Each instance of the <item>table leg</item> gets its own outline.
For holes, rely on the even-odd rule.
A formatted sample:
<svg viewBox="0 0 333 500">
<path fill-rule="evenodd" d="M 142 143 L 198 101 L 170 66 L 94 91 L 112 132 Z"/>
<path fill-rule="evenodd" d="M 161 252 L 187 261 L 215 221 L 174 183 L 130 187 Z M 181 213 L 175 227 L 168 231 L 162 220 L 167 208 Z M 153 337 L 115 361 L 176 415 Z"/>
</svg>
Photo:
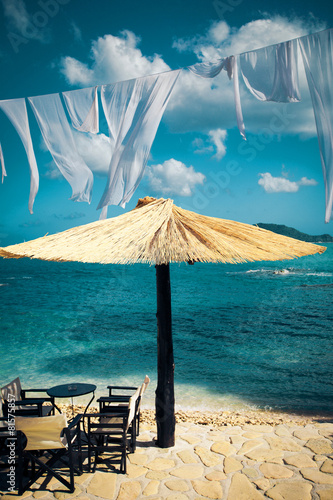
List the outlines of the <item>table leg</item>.
<svg viewBox="0 0 333 500">
<path fill-rule="evenodd" d="M 95 392 L 93 392 L 93 394 L 84 411 L 83 416 L 84 417 L 85 413 L 86 415 L 88 409 L 95 397 Z M 83 431 L 86 437 L 88 443 L 88 436 L 87 432 L 85 428 L 85 420 L 83 417 Z"/>
<path fill-rule="evenodd" d="M 84 412 L 83 416 L 84 415 L 86 414 L 88 409 L 95 397 L 95 393 L 94 391 L 91 399 L 88 403 L 84 411 Z"/>
</svg>

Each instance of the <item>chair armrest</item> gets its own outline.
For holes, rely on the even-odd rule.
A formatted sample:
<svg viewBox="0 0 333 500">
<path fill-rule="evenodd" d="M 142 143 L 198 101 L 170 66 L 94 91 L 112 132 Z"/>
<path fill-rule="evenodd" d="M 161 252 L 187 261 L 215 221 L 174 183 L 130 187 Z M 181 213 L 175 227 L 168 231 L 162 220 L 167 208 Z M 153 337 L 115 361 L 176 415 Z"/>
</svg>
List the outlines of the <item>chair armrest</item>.
<svg viewBox="0 0 333 500">
<path fill-rule="evenodd" d="M 107 386 L 107 389 L 109 389 L 109 396 L 111 396 L 113 390 L 122 390 L 127 391 L 131 390 L 134 391 L 138 388 L 137 387 L 129 386 L 114 386 L 110 385 L 112 386 Z"/>
<path fill-rule="evenodd" d="M 84 414 L 78 414 L 68 425 L 68 429 L 71 429 L 79 424 L 82 419 L 83 415 Z"/>
<path fill-rule="evenodd" d="M 113 395 L 109 396 L 105 396 L 101 397 L 96 401 L 99 402 L 128 402 L 131 396 L 129 395 Z"/>
<path fill-rule="evenodd" d="M 20 391 L 24 393 L 29 392 L 44 392 L 46 393 L 48 389 L 46 388 L 34 388 L 32 389 L 23 389 Z"/>
<path fill-rule="evenodd" d="M 116 389 L 121 390 L 119 389 L 130 390 L 136 390 L 137 388 L 138 387 L 126 386 L 107 386 L 108 389 Z"/>
<path fill-rule="evenodd" d="M 54 397 L 47 396 L 43 397 L 27 397 L 25 394 L 26 391 L 22 391 L 22 400 L 27 401 L 28 401 L 31 399 L 35 401 L 39 400 L 43 402 L 50 402 L 54 407 Z M 35 392 L 43 392 L 38 390 L 38 391 Z"/>
<path fill-rule="evenodd" d="M 47 394 L 47 389 L 42 388 L 40 389 L 36 388 L 38 389 L 27 389 L 21 390 L 21 395 L 22 399 L 28 399 L 30 398 L 26 396 L 26 393 L 43 393 Z M 53 402 L 55 397 L 46 395 L 47 396 L 43 396 L 43 399 L 47 400 L 45 401 L 49 401 Z"/>
<path fill-rule="evenodd" d="M 25 399 L 19 400 L 14 402 L 15 405 L 18 406 L 23 405 L 21 406 L 28 405 L 41 405 L 47 400 L 44 398 L 27 398 Z"/>
</svg>

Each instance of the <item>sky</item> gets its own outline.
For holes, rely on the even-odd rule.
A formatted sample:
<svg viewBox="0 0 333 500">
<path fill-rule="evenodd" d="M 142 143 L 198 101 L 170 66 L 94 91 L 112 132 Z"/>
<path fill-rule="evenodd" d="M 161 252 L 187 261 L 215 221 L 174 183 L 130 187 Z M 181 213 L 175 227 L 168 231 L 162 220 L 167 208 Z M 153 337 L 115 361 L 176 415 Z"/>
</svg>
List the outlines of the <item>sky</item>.
<svg viewBox="0 0 333 500">
<path fill-rule="evenodd" d="M 0 0 L 0 59 L 1 65 L 0 100 L 42 95 L 115 82 L 186 67 L 195 63 L 209 61 L 299 37 L 333 26 L 333 11 L 328 1 L 300 1 L 190 0 L 146 1 L 76 0 Z M 109 206 L 108 217 L 113 217 L 134 208 L 138 199 L 145 196 L 172 198 L 178 206 L 207 215 L 253 224 L 261 222 L 287 225 L 310 234 L 333 234 L 332 223 L 324 224 L 325 192 L 313 111 L 304 73 L 301 67 L 300 74 L 301 102 L 288 104 L 260 102 L 241 83 L 240 92 L 247 140 L 242 139 L 237 128 L 232 84 L 224 71 L 213 80 L 201 79 L 185 69 L 181 72 L 156 135 L 143 179 L 126 207 Z M 110 156 L 107 129 L 96 136 L 85 134 L 75 138 L 78 150 L 94 174 L 94 186 L 91 204 L 70 201 L 71 187 L 61 175 L 46 148 L 33 115 L 28 108 L 32 139 L 40 176 L 40 184 L 32 215 L 28 211 L 29 188 L 29 165 L 22 143 L 7 117 L 0 110 L 0 137 L 7 175 L 0 186 L 0 245 L 4 246 L 32 239 L 97 220 L 100 214 L 96 209 L 105 187 Z M 272 127 L 272 117 L 279 126 Z"/>
</svg>

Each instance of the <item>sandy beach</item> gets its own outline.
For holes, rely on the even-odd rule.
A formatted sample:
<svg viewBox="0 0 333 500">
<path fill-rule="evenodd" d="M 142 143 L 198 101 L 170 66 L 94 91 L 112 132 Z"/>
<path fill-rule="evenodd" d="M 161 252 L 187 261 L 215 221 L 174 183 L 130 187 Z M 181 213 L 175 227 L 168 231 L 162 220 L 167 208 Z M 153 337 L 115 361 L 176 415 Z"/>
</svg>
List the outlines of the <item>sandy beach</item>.
<svg viewBox="0 0 333 500">
<path fill-rule="evenodd" d="M 67 493 L 54 478 L 40 490 L 34 487 L 25 493 L 22 498 L 32 499 L 61 500 L 74 497 L 83 500 L 133 500 L 137 499 L 160 500 L 188 500 L 211 499 L 234 500 L 258 500 L 268 498 L 275 500 L 333 500 L 333 418 L 321 416 L 302 416 L 280 413 L 254 411 L 250 412 L 176 412 L 176 442 L 174 447 L 167 449 L 158 448 L 155 444 L 156 430 L 153 409 L 144 409 L 142 415 L 136 452 L 128 455 L 128 472 L 124 475 L 102 463 L 97 465 L 95 473 L 85 472 L 75 480 L 76 488 L 73 494 Z M 20 498 L 3 490 L 3 499 Z M 61 408 L 70 414 L 72 409 L 68 406 Z M 83 407 L 74 407 L 75 412 L 81 412 Z"/>
</svg>

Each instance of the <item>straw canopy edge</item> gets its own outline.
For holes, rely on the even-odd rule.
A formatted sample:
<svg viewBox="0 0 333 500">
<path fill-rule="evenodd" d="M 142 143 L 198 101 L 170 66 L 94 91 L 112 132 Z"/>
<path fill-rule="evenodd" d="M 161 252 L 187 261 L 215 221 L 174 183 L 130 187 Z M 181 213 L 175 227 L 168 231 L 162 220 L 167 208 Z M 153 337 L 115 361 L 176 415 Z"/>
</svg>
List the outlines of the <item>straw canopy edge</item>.
<svg viewBox="0 0 333 500">
<path fill-rule="evenodd" d="M 77 261 L 90 263 L 117 264 L 126 264 L 139 262 L 154 264 L 166 264 L 172 262 L 205 262 L 240 263 L 258 261 L 272 261 L 289 259 L 324 252 L 326 247 L 301 241 L 274 233 L 258 227 L 238 222 L 200 215 L 176 206 L 171 199 L 158 199 L 147 197 L 140 200 L 135 209 L 120 216 L 83 225 L 52 235 L 48 235 L 28 242 L 0 248 L 0 255 L 4 258 L 21 258 L 25 257 L 53 261 Z"/>
</svg>

